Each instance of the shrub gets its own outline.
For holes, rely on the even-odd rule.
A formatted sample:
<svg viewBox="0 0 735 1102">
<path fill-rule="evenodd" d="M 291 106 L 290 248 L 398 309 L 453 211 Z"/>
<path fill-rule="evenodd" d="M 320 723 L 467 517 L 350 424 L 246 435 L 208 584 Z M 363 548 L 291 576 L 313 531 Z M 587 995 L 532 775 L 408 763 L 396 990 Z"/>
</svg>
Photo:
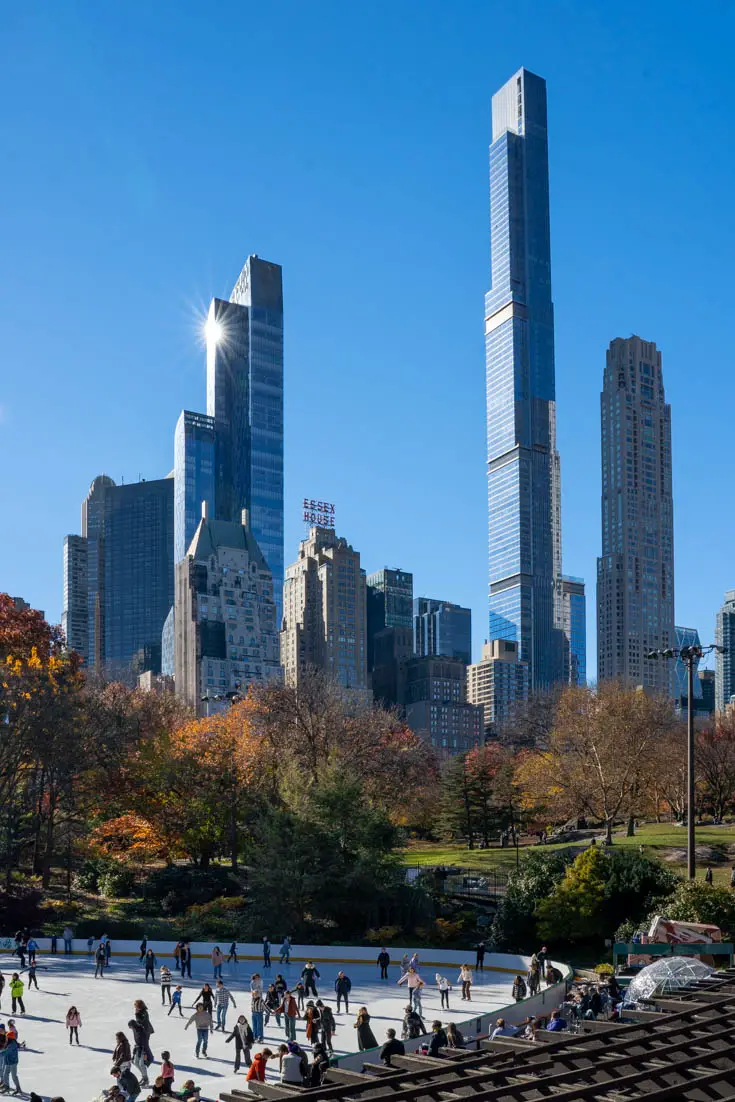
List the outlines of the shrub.
<svg viewBox="0 0 735 1102">
<path fill-rule="evenodd" d="M 153 872 L 144 883 L 142 893 L 145 901 L 160 904 L 166 914 L 183 914 L 190 906 L 207 903 L 219 897 L 238 895 L 242 890 L 236 878 L 229 870 L 217 867 L 205 869 L 194 866 L 168 866 Z"/>
<path fill-rule="evenodd" d="M 601 963 L 595 966 L 594 970 L 600 977 L 608 977 L 614 975 L 614 969 L 612 965 L 608 963 Z"/>
<path fill-rule="evenodd" d="M 456 940 L 462 932 L 462 927 L 461 923 L 450 921 L 439 917 L 434 923 L 433 930 L 434 936 L 439 944 Z"/>
<path fill-rule="evenodd" d="M 97 893 L 99 885 L 99 879 L 103 863 L 97 859 L 89 859 L 84 861 L 73 877 L 73 882 L 75 887 L 82 891 Z"/>
<path fill-rule="evenodd" d="M 123 866 L 116 865 L 103 872 L 99 877 L 98 885 L 100 894 L 106 898 L 125 898 L 130 896 L 134 893 L 135 879 L 133 871 Z"/>
<path fill-rule="evenodd" d="M 495 947 L 501 950 L 526 952 L 536 939 L 536 912 L 539 905 L 551 892 L 564 875 L 566 869 L 572 860 L 572 855 L 561 851 L 547 851 L 539 848 L 525 855 L 519 869 L 511 872 L 505 899 L 500 903 L 491 928 L 489 939 Z"/>
<path fill-rule="evenodd" d="M 40 928 L 43 920 L 43 912 L 41 906 L 42 892 L 35 889 L 14 888 L 11 892 L 0 891 L 0 929 L 13 932 L 20 927 L 27 927 L 31 929 Z"/>
<path fill-rule="evenodd" d="M 400 935 L 402 931 L 400 927 L 396 925 L 387 925 L 374 929 L 369 929 L 365 936 L 365 940 L 370 944 L 385 946 L 392 944 Z"/>
<path fill-rule="evenodd" d="M 204 940 L 227 939 L 247 940 L 250 933 L 245 899 L 241 896 L 220 897 L 203 904 L 192 905 L 187 909 L 185 917 L 187 935 L 192 938 Z"/>
<path fill-rule="evenodd" d="M 735 935 L 735 894 L 730 889 L 717 887 L 710 885 L 703 881 L 681 881 L 669 899 L 662 906 L 661 912 L 668 918 L 680 921 L 713 924 L 721 928 L 725 940 L 731 940 Z"/>
</svg>

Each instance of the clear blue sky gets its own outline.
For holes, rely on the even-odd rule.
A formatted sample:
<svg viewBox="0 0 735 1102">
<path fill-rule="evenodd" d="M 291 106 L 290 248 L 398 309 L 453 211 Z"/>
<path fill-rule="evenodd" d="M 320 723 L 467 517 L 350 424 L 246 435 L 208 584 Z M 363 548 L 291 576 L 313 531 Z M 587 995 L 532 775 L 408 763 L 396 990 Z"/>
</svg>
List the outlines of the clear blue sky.
<svg viewBox="0 0 735 1102">
<path fill-rule="evenodd" d="M 291 561 L 303 529 L 298 508 L 304 494 L 337 502 L 339 530 L 360 550 L 367 571 L 389 564 L 414 571 L 416 592 L 472 606 L 476 650 L 486 634 L 486 530 L 483 298 L 489 278 L 487 165 L 491 94 L 522 64 L 548 79 L 559 448 L 562 456 L 564 568 L 588 581 L 588 668 L 594 673 L 595 561 L 600 548 L 599 393 L 608 341 L 635 332 L 660 344 L 673 422 L 677 622 L 697 626 L 709 640 L 724 589 L 735 586 L 732 443 L 735 108 L 730 72 L 735 6 L 728 2 L 497 2 L 490 0 L 350 2 L 74 2 L 0 6 L 0 97 L 4 105 L 0 256 L 2 525 L 0 587 L 60 617 L 62 536 L 79 530 L 79 506 L 94 475 L 161 477 L 173 466 L 173 430 L 180 408 L 205 409 L 205 364 L 197 329 L 211 295 L 227 295 L 248 252 L 283 264 L 286 314 L 286 560 Z"/>
</svg>

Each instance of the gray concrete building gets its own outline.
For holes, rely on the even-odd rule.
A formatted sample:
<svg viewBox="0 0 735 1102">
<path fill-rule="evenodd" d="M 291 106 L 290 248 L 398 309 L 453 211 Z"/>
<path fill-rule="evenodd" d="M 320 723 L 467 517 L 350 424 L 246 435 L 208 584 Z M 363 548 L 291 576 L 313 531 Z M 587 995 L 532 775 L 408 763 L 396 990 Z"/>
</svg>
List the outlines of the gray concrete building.
<svg viewBox="0 0 735 1102">
<path fill-rule="evenodd" d="M 655 344 L 634 336 L 614 339 L 608 348 L 601 402 L 602 496 L 602 553 L 597 565 L 598 681 L 618 679 L 629 685 L 640 685 L 649 690 L 674 695 L 674 663 L 646 657 L 650 651 L 675 647 L 671 410 L 665 399 L 661 355 Z"/>
<path fill-rule="evenodd" d="M 462 659 L 430 655 L 403 660 L 399 666 L 399 702 L 405 713 L 406 721 L 413 731 L 425 738 L 441 757 L 446 757 L 465 752 L 483 743 L 483 708 L 467 702 L 467 665 Z"/>
</svg>

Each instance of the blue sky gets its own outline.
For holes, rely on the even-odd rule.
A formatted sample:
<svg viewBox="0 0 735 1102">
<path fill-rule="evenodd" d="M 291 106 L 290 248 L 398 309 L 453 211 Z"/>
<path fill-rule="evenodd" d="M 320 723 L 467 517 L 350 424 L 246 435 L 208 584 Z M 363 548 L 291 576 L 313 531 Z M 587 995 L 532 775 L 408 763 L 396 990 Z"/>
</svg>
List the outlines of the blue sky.
<svg viewBox="0 0 735 1102">
<path fill-rule="evenodd" d="M 0 88 L 4 113 L 0 270 L 0 456 L 3 470 L 0 587 L 60 617 L 62 536 L 79 530 L 79 507 L 92 478 L 101 471 L 126 480 L 164 476 L 173 466 L 173 428 L 181 408 L 205 409 L 205 364 L 199 329 L 210 296 L 227 295 L 248 252 L 283 264 L 286 318 L 286 562 L 303 534 L 299 505 L 304 494 L 336 502 L 339 529 L 360 551 L 367 571 L 388 565 L 414 570 L 416 592 L 472 606 L 476 651 L 486 633 L 486 529 L 483 298 L 489 279 L 487 159 L 491 94 L 522 64 L 547 78 L 549 95 L 553 289 L 556 309 L 558 437 L 562 460 L 564 569 L 588 581 L 588 667 L 594 672 L 595 561 L 600 548 L 599 393 L 608 341 L 634 332 L 659 343 L 673 424 L 677 622 L 697 626 L 708 641 L 724 589 L 735 586 L 732 442 L 733 171 L 735 164 L 731 54 L 735 8 L 730 2 L 664 3 L 517 2 L 406 0 L 357 4 L 338 2 L 70 2 L 0 5 Z"/>
</svg>

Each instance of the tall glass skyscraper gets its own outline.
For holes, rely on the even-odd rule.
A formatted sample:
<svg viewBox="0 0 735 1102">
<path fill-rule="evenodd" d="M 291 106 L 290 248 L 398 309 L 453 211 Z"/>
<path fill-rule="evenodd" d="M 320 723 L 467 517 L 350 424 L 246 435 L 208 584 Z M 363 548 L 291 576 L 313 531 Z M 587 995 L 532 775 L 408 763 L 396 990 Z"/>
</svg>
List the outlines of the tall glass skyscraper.
<svg viewBox="0 0 735 1102">
<path fill-rule="evenodd" d="M 182 411 L 176 426 L 174 448 L 174 558 L 176 564 L 183 559 L 196 531 L 202 515 L 202 502 L 207 502 L 209 514 L 213 516 L 215 511 L 215 420 L 209 416 L 189 411 Z"/>
<path fill-rule="evenodd" d="M 413 602 L 413 647 L 415 655 L 420 657 L 431 656 L 440 656 L 456 658 L 468 664 L 471 662 L 471 610 L 449 602 L 428 598 L 415 598 Z"/>
<path fill-rule="evenodd" d="M 715 695 L 716 710 L 723 711 L 735 694 L 735 590 L 725 591 L 723 604 L 717 612 L 716 621 L 715 642 L 726 650 L 716 652 Z"/>
<path fill-rule="evenodd" d="M 546 87 L 543 79 L 521 68 L 492 98 L 492 142 L 490 153 L 491 286 L 485 300 L 489 544 L 489 637 L 518 642 L 521 660 L 529 664 L 531 689 L 539 689 L 562 679 L 564 646 L 561 619 L 561 533 L 560 466 L 556 447 L 555 402 L 554 320 L 551 284 Z"/>
<path fill-rule="evenodd" d="M 249 256 L 228 302 L 212 299 L 207 326 L 207 411 L 215 425 L 215 516 L 221 520 L 240 521 L 243 508 L 248 511 L 248 524 L 272 572 L 274 591 L 280 623 L 284 570 L 283 447 L 283 304 L 281 267 L 254 256 Z"/>
<path fill-rule="evenodd" d="M 564 635 L 564 681 L 574 685 L 587 685 L 586 667 L 586 606 L 585 585 L 583 579 L 564 575 L 561 580 L 562 623 Z"/>
</svg>

